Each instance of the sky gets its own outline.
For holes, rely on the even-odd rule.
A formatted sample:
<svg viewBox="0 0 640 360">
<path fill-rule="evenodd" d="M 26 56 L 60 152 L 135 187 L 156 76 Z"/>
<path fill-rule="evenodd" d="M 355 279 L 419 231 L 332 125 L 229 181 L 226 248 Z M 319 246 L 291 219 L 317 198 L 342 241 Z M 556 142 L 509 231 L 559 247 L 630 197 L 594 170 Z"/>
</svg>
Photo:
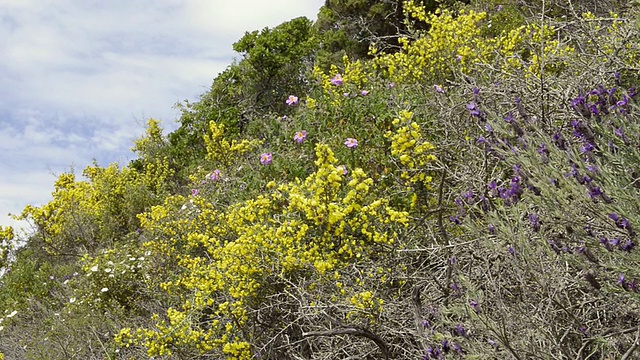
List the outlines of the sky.
<svg viewBox="0 0 640 360">
<path fill-rule="evenodd" d="M 239 55 L 233 52 L 232 44 L 243 36 L 244 32 L 275 26 L 298 16 L 305 16 L 314 20 L 323 0 L 7 0 L 0 0 L 0 225 L 9 225 L 29 231 L 28 224 L 11 219 L 7 214 L 19 214 L 27 204 L 38 206 L 50 201 L 55 178 L 63 172 L 73 171 L 79 176 L 84 168 L 95 159 L 102 167 L 114 162 L 125 164 L 134 157 L 130 150 L 134 140 L 143 134 L 147 120 L 152 117 L 161 120 L 166 133 L 177 128 L 178 113 L 173 105 L 186 99 L 194 101 L 209 88 L 214 78 Z"/>
</svg>

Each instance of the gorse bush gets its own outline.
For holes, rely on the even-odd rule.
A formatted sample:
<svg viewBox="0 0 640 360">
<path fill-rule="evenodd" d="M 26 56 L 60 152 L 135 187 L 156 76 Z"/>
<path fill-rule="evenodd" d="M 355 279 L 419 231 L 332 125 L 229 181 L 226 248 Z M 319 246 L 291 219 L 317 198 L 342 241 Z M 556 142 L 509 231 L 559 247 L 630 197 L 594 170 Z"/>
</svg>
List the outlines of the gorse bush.
<svg viewBox="0 0 640 360">
<path fill-rule="evenodd" d="M 99 359 L 169 358 L 288 359 L 382 358 L 389 359 L 634 359 L 640 340 L 640 260 L 638 239 L 640 158 L 638 38 L 640 34 L 634 7 L 618 14 L 595 7 L 578 8 L 558 3 L 538 7 L 488 1 L 431 12 L 428 4 L 406 1 L 400 7 L 404 21 L 397 48 L 377 48 L 374 40 L 368 55 L 325 66 L 327 46 L 313 68 L 313 48 L 325 46 L 306 20 L 298 19 L 274 29 L 248 33 L 237 45 L 245 58 L 222 73 L 199 102 L 185 105 L 179 130 L 165 137 L 157 121 L 150 120 L 146 134 L 133 145 L 139 158 L 128 166 L 87 166 L 80 181 L 71 172 L 58 177 L 52 201 L 40 207 L 27 206 L 23 215 L 36 229 L 22 248 L 16 247 L 12 230 L 3 228 L 0 259 L 10 267 L 0 287 L 0 350 L 6 358 L 38 359 L 55 350 L 58 358 Z M 258 74 L 263 67 L 286 81 L 272 89 Z"/>
</svg>

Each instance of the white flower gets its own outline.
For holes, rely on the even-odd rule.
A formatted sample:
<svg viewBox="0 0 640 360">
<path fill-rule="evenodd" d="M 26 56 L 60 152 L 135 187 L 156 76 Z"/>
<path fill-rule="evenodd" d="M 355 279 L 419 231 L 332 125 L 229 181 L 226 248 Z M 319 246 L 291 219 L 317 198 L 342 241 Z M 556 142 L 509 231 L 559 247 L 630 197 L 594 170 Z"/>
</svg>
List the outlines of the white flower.
<svg viewBox="0 0 640 360">
<path fill-rule="evenodd" d="M 14 311 L 10 313 L 10 314 L 5 317 L 9 318 L 12 318 L 14 316 L 18 313 L 15 309 Z"/>
<path fill-rule="evenodd" d="M 72 298 L 70 298 L 69 302 L 71 303 L 75 303 L 76 302 L 76 298 L 74 297 Z"/>
<path fill-rule="evenodd" d="M 99 271 L 98 270 L 98 265 L 96 265 L 90 268 L 90 271 L 95 272 Z"/>
<path fill-rule="evenodd" d="M 105 287 L 101 289 L 101 293 L 102 291 L 103 293 L 108 291 L 108 288 Z"/>
<path fill-rule="evenodd" d="M 113 269 L 107 268 L 104 270 L 106 273 L 110 273 L 112 270 Z"/>
</svg>

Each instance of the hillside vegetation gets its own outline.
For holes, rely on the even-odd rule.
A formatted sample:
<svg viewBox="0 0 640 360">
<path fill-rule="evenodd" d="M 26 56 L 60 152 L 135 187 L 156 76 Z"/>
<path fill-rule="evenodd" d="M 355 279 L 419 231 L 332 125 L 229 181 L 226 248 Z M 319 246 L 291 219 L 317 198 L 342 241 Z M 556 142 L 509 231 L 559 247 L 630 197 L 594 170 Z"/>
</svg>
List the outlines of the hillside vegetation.
<svg viewBox="0 0 640 360">
<path fill-rule="evenodd" d="M 27 206 L 19 217 L 32 223 L 34 231 L 21 247 L 12 228 L 1 227 L 0 267 L 7 269 L 0 279 L 0 359 L 52 359 L 637 359 L 640 355 L 640 201 L 640 113 L 637 91 L 640 81 L 640 22 L 637 5 L 613 1 L 380 1 L 328 0 L 315 23 L 303 17 L 246 35 L 233 45 L 241 57 L 220 74 L 197 102 L 182 102 L 178 130 L 165 135 L 159 122 L 150 118 L 146 134 L 132 145 L 137 159 L 128 164 L 90 165 L 81 174 L 65 173 L 57 179 L 51 201 L 41 207 Z"/>
</svg>

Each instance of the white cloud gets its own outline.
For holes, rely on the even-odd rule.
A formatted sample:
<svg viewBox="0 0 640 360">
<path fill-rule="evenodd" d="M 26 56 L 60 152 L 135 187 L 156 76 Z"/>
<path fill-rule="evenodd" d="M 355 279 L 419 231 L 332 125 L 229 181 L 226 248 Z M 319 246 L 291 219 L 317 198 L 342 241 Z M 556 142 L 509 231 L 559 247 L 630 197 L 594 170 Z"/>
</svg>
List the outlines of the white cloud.
<svg viewBox="0 0 640 360">
<path fill-rule="evenodd" d="M 42 204 L 48 200 L 53 187 L 54 173 L 60 174 L 74 164 L 80 170 L 95 158 L 102 165 L 115 161 L 127 162 L 130 157 L 129 149 L 134 139 L 144 132 L 144 124 L 149 117 L 162 119 L 164 128 L 172 131 L 177 113 L 172 105 L 185 99 L 195 99 L 209 87 L 213 78 L 229 64 L 234 55 L 231 46 L 245 32 L 274 26 L 298 16 L 314 17 L 324 1 L 264 0 L 150 0 L 140 1 L 118 0 L 0 0 L 0 99 L 0 206 L 0 224 L 13 223 L 3 215 L 9 212 L 18 213 L 27 203 Z"/>
</svg>

